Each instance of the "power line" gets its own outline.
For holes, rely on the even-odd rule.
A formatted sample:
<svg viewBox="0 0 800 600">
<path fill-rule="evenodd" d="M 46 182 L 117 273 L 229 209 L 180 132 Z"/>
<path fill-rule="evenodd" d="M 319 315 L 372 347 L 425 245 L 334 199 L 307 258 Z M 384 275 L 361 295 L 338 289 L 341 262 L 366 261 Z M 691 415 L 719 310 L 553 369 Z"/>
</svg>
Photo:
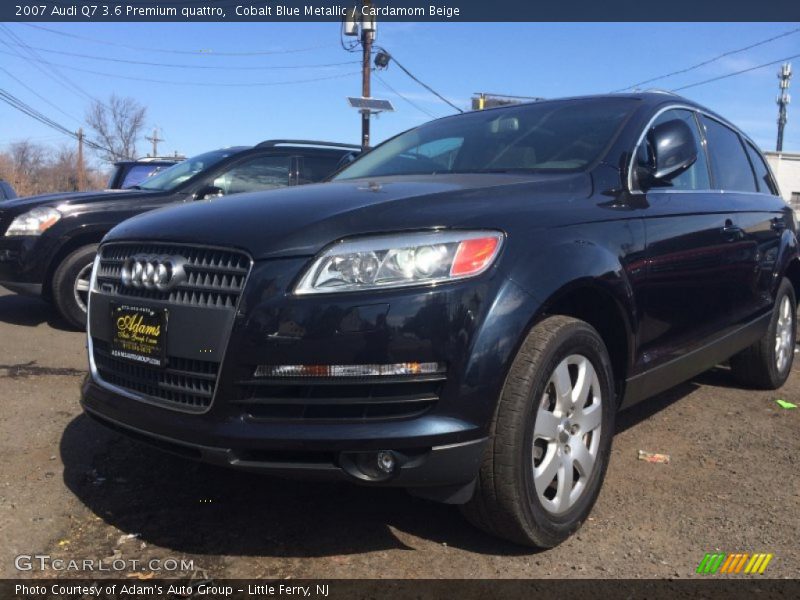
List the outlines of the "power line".
<svg viewBox="0 0 800 600">
<path fill-rule="evenodd" d="M 800 54 L 794 55 L 766 63 L 712 78 L 675 88 L 671 91 L 675 92 L 686 89 L 702 85 L 731 77 L 777 64 L 793 59 L 800 58 Z"/>
<path fill-rule="evenodd" d="M 55 50 L 32 46 L 27 47 L 46 53 L 70 56 L 100 61 L 170 68 L 218 70 L 241 70 L 252 71 L 286 69 L 309 69 L 334 67 L 355 64 L 360 64 L 360 61 L 347 61 L 334 63 L 320 64 L 294 65 L 241 66 L 209 65 L 195 65 L 132 60 L 119 58 L 99 56 L 60 50 Z"/>
<path fill-rule="evenodd" d="M 800 32 L 800 28 L 796 28 L 786 32 L 741 48 L 729 51 L 709 59 L 686 68 L 635 83 L 629 86 L 612 91 L 611 93 L 618 93 L 663 79 L 686 73 L 717 61 L 723 58 L 752 49 L 754 48 L 794 34 Z"/>
<path fill-rule="evenodd" d="M 61 124 L 48 117 L 4 89 L 0 88 L 0 100 L 45 125 L 65 135 L 77 140 L 80 136 Z M 84 143 L 92 148 L 106 152 L 114 156 L 118 156 L 115 152 L 93 141 L 84 138 Z"/>
<path fill-rule="evenodd" d="M 374 72 L 376 79 L 385 87 L 396 95 L 421 112 L 432 118 L 438 118 L 437 116 L 413 101 L 398 91 L 382 78 L 377 74 L 379 73 Z"/>
<path fill-rule="evenodd" d="M 81 122 L 81 120 L 66 112 L 63 109 L 40 94 L 4 67 L 0 67 L 0 70 L 4 71 L 6 74 L 30 92 L 41 100 L 67 117 L 78 122 Z"/>
<path fill-rule="evenodd" d="M 135 81 L 173 85 L 192 86 L 200 86 L 209 87 L 209 81 L 179 81 L 149 78 L 122 75 L 118 74 L 98 71 L 47 61 L 43 59 L 35 59 L 39 62 L 52 66 L 105 77 Z M 214 87 L 265 87 L 287 85 L 299 83 L 307 83 L 334 79 L 354 74 L 352 71 L 347 73 L 338 73 L 333 75 L 320 77 L 272 82 L 236 82 L 232 83 L 216 82 L 212 83 Z M 4 51 L 0 51 L 0 54 L 11 54 L 8 52 Z"/>
<path fill-rule="evenodd" d="M 119 47 L 139 51 L 173 54 L 201 56 L 255 56 L 278 55 L 300 53 L 328 47 L 334 44 L 323 44 L 315 46 L 280 50 L 268 51 L 226 52 L 205 52 L 198 50 L 183 50 L 159 48 L 131 45 L 117 42 L 107 41 L 57 30 L 37 24 L 27 23 L 20 23 L 21 25 L 63 36 L 99 44 Z"/>
<path fill-rule="evenodd" d="M 388 55 L 399 68 L 408 76 L 417 83 L 444 102 L 462 114 L 464 111 L 459 107 L 429 86 L 418 78 L 405 67 L 390 53 L 384 48 L 378 46 L 378 49 Z"/>
<path fill-rule="evenodd" d="M 0 38 L 0 41 L 10 49 L 15 55 L 24 60 L 38 62 L 44 66 L 33 65 L 41 71 L 45 69 L 50 72 L 53 77 L 63 85 L 75 93 L 78 94 L 91 101 L 96 101 L 96 99 L 63 74 L 52 68 L 49 63 L 43 59 L 9 28 L 6 25 L 0 24 L 0 29 L 24 48 L 29 57 L 24 56 L 13 48 L 6 40 Z"/>
</svg>

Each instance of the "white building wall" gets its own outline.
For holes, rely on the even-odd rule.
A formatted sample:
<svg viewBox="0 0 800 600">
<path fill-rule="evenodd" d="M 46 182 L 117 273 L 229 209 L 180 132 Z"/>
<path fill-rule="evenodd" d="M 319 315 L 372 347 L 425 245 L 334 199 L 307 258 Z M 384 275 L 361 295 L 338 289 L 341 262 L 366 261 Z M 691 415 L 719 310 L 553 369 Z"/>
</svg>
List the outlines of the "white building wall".
<svg viewBox="0 0 800 600">
<path fill-rule="evenodd" d="M 796 211 L 800 211 L 800 153 L 790 153 L 764 152 L 767 160 L 775 176 L 783 198 L 792 203 Z"/>
</svg>

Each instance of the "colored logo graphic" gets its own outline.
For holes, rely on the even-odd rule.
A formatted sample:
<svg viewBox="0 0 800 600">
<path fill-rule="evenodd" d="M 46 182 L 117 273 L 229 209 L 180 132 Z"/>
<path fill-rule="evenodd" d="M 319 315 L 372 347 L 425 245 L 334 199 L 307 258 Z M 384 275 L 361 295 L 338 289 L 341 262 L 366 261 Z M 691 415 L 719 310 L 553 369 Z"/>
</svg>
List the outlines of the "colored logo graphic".
<svg viewBox="0 0 800 600">
<path fill-rule="evenodd" d="M 736 553 L 732 554 L 720 553 L 706 553 L 695 572 L 702 574 L 763 574 L 774 555 L 773 554 L 759 553 L 752 554 L 746 553 Z"/>
</svg>

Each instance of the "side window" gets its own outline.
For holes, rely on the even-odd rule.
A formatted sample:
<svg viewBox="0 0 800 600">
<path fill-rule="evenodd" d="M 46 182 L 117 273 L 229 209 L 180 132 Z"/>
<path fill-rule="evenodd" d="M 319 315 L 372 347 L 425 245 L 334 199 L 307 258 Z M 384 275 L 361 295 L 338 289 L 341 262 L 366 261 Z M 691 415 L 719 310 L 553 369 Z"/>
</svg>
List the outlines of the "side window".
<svg viewBox="0 0 800 600">
<path fill-rule="evenodd" d="M 165 168 L 165 167 L 158 165 L 141 164 L 132 166 L 127 173 L 120 187 L 124 189 L 139 184 L 146 179 L 156 174 Z"/>
<path fill-rule="evenodd" d="M 694 114 L 690 111 L 681 109 L 673 109 L 664 112 L 656 118 L 638 148 L 636 154 L 636 165 L 645 169 L 654 163 L 652 133 L 653 129 L 663 123 L 678 119 L 684 121 L 689 127 L 693 134 L 697 153 L 697 160 L 686 170 L 668 181 L 655 181 L 650 184 L 650 188 L 663 188 L 683 190 L 707 190 L 711 188 L 706 154 L 701 143 L 701 139 Z M 634 176 L 638 170 L 634 169 Z M 634 182 L 637 188 L 639 183 Z"/>
<path fill-rule="evenodd" d="M 213 185 L 221 189 L 225 195 L 256 191 L 284 187 L 289 183 L 290 160 L 288 156 L 258 156 L 235 165 L 228 171 L 220 175 L 214 180 Z"/>
<path fill-rule="evenodd" d="M 745 146 L 756 176 L 756 179 L 759 191 L 766 194 L 778 195 L 777 190 L 767 166 L 759 151 L 748 142 L 746 142 Z"/>
<path fill-rule="evenodd" d="M 757 191 L 754 175 L 740 137 L 735 131 L 713 119 L 703 116 L 701 118 L 705 129 L 714 180 L 716 188 L 724 190 L 751 192 Z"/>
<path fill-rule="evenodd" d="M 335 171 L 338 167 L 342 156 L 336 155 L 329 156 L 307 156 L 299 158 L 301 166 L 298 183 L 303 184 L 318 182 L 322 180 Z"/>
</svg>

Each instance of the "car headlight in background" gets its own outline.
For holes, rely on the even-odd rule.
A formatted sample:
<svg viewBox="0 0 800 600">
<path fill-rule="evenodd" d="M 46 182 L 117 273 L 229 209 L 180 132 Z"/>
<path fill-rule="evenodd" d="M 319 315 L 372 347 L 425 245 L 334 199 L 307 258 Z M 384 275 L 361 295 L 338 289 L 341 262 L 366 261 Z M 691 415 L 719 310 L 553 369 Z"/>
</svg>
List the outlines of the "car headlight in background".
<svg viewBox="0 0 800 600">
<path fill-rule="evenodd" d="M 50 207 L 38 207 L 18 216 L 14 219 L 6 232 L 4 236 L 38 236 L 60 220 L 62 214 L 57 209 Z"/>
<path fill-rule="evenodd" d="M 504 238 L 502 233 L 494 231 L 439 231 L 375 236 L 343 241 L 330 247 L 317 257 L 301 278 L 294 291 L 297 295 L 390 288 L 443 282 L 476 276 L 488 269 L 497 257 Z"/>
</svg>

